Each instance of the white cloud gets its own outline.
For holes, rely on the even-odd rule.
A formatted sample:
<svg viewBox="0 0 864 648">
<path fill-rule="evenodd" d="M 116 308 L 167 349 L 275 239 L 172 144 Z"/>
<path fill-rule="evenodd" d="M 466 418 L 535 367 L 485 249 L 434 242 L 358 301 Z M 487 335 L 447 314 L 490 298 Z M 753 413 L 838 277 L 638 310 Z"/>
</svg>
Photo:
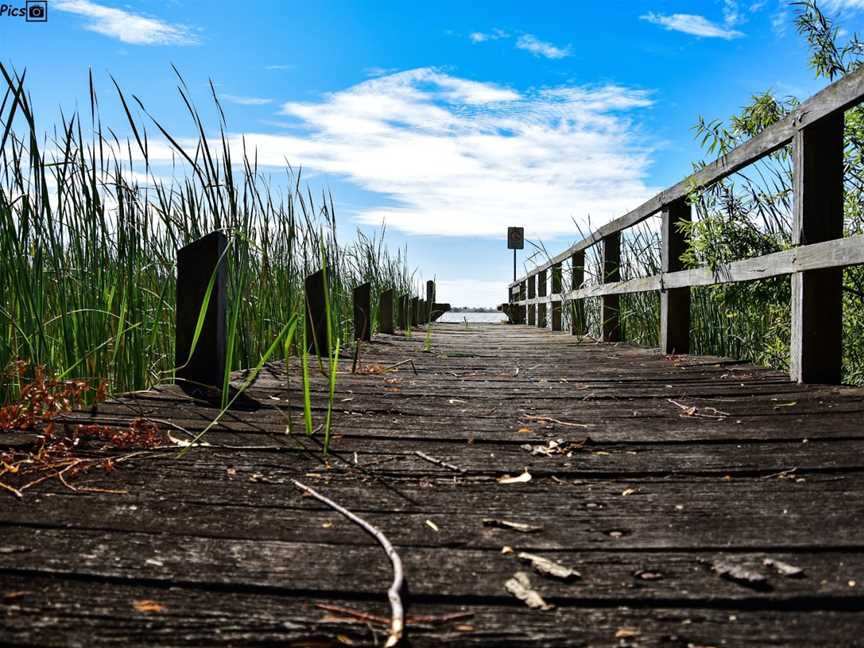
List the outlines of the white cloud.
<svg viewBox="0 0 864 648">
<path fill-rule="evenodd" d="M 272 64 L 264 66 L 264 69 L 270 71 L 281 71 L 293 69 L 297 66 L 292 64 Z"/>
<path fill-rule="evenodd" d="M 258 165 L 282 168 L 287 160 L 308 169 L 339 176 L 381 197 L 353 213 L 358 222 L 391 227 L 409 233 L 454 236 L 501 236 L 509 224 L 524 223 L 529 237 L 573 236 L 573 216 L 584 225 L 588 214 L 595 226 L 626 213 L 656 192 L 644 182 L 651 153 L 634 138 L 638 131 L 628 113 L 652 104 L 645 91 L 610 85 L 599 87 L 564 86 L 521 93 L 493 84 L 459 78 L 431 68 L 420 68 L 366 81 L 313 102 L 286 102 L 281 112 L 296 121 L 296 134 L 249 133 L 233 136 L 231 145 L 257 151 Z"/>
<path fill-rule="evenodd" d="M 731 25 L 724 26 L 712 22 L 700 15 L 688 14 L 680 14 L 664 15 L 651 12 L 642 16 L 641 19 L 664 27 L 668 30 L 677 31 L 697 36 L 720 38 L 728 40 L 744 36 L 742 32 L 731 28 Z"/>
<path fill-rule="evenodd" d="M 250 106 L 257 105 L 266 105 L 272 103 L 273 99 L 266 98 L 238 96 L 229 94 L 221 94 L 220 98 L 228 102 L 240 105 Z"/>
<path fill-rule="evenodd" d="M 568 57 L 571 53 L 570 46 L 562 48 L 548 42 L 542 41 L 531 34 L 524 34 L 517 39 L 516 47 L 531 52 L 537 56 L 541 56 L 552 59 L 558 59 Z"/>
<path fill-rule="evenodd" d="M 509 38 L 509 34 L 505 31 L 497 28 L 492 30 L 492 32 L 474 32 L 469 34 L 469 38 L 472 42 L 477 43 L 500 39 Z"/>
<path fill-rule="evenodd" d="M 820 7 L 829 11 L 855 10 L 864 9 L 864 0 L 823 0 L 820 3 Z"/>
<path fill-rule="evenodd" d="M 139 45 L 195 45 L 200 41 L 195 34 L 185 26 L 171 24 L 157 18 L 152 18 L 120 9 L 105 6 L 86 0 L 55 0 L 51 5 L 53 9 L 84 16 L 90 19 L 85 25 L 86 29 L 117 39 L 125 43 Z"/>
</svg>

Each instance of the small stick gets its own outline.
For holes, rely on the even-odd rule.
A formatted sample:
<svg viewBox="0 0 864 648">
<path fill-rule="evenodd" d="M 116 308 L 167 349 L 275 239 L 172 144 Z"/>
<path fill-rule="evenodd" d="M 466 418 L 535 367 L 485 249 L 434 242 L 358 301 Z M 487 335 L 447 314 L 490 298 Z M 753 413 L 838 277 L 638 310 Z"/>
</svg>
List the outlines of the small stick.
<svg viewBox="0 0 864 648">
<path fill-rule="evenodd" d="M 551 422 L 560 425 L 569 427 L 586 428 L 592 427 L 590 424 L 582 424 L 562 421 L 551 417 L 525 414 L 521 417 L 530 420 Z"/>
<path fill-rule="evenodd" d="M 415 455 L 429 462 L 449 469 L 458 472 L 462 473 L 466 473 L 468 471 L 455 465 L 432 457 L 420 451 L 414 451 Z"/>
<path fill-rule="evenodd" d="M 363 621 L 380 624 L 386 626 L 390 624 L 390 620 L 380 616 L 354 609 L 335 605 L 320 603 L 316 603 L 315 607 L 326 611 L 341 614 Z"/>
<path fill-rule="evenodd" d="M 385 551 L 392 564 L 393 574 L 393 580 L 388 592 L 392 616 L 389 636 L 384 648 L 392 648 L 398 645 L 401 641 L 404 630 L 404 610 L 400 595 L 403 584 L 403 572 L 401 560 L 391 543 L 381 531 L 345 508 L 296 480 L 291 480 L 294 485 L 333 509 L 360 526 L 377 540 Z"/>
</svg>

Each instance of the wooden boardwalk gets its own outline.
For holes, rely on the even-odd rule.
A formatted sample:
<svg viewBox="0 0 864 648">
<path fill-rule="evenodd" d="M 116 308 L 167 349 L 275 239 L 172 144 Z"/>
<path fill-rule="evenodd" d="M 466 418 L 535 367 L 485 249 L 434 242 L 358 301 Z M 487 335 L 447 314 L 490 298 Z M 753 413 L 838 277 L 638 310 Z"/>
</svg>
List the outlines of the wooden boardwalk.
<svg viewBox="0 0 864 648">
<path fill-rule="evenodd" d="M 4 496 L 0 513 L 0 646 L 263 645 L 300 646 L 383 645 L 387 627 L 321 604 L 386 616 L 390 566 L 379 545 L 356 526 L 291 485 L 298 478 L 378 526 L 394 542 L 406 568 L 410 646 L 625 646 L 860 645 L 864 640 L 864 390 L 791 384 L 785 374 L 717 358 L 664 355 L 622 344 L 601 344 L 525 326 L 437 325 L 427 351 L 422 330 L 409 337 L 380 335 L 361 349 L 360 373 L 350 374 L 352 358 L 344 358 L 337 388 L 333 451 L 325 461 L 316 438 L 304 437 L 297 368 L 269 367 L 236 410 L 186 459 L 143 457 L 108 473 L 92 471 L 75 484 L 127 490 L 126 494 L 75 493 L 52 479 L 19 500 Z M 71 419 L 115 424 L 144 416 L 194 431 L 206 426 L 218 409 L 169 386 L 113 401 Z M 504 588 L 517 571 L 528 573 L 531 585 L 554 609 L 530 609 Z M 539 574 L 517 556 L 521 551 L 539 555 L 579 571 L 581 579 L 561 580 Z M 312 403 L 316 425 L 324 421 L 327 380 L 318 374 Z M 528 534 L 500 526 L 502 520 L 541 527 Z M 530 482 L 506 484 L 497 479 L 528 470 Z M 801 574 L 783 575 L 776 561 L 802 569 Z M 414 451 L 456 466 L 458 471 L 425 460 Z M 375 370 L 412 359 L 391 372 Z M 290 410 L 295 434 L 285 435 Z"/>
</svg>

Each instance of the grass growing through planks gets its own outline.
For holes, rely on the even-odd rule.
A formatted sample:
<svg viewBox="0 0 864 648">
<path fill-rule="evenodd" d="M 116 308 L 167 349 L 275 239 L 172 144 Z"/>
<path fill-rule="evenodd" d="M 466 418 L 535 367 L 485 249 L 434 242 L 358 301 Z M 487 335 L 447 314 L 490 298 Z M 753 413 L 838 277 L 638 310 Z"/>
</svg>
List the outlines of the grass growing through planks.
<svg viewBox="0 0 864 648">
<path fill-rule="evenodd" d="M 84 113 L 61 113 L 53 127 L 36 118 L 26 91 L 25 77 L 0 65 L 0 232 L 0 368 L 22 358 L 30 368 L 43 366 L 62 379 L 105 383 L 107 394 L 136 390 L 172 380 L 174 369 L 175 250 L 212 231 L 221 230 L 228 238 L 228 372 L 247 367 L 259 368 L 279 351 L 285 360 L 300 354 L 304 381 L 304 415 L 307 431 L 312 431 L 308 360 L 293 328 L 304 316 L 303 278 L 325 265 L 329 282 L 327 311 L 332 350 L 351 337 L 351 288 L 360 283 L 371 281 L 374 295 L 386 288 L 408 293 L 413 281 L 404 250 L 388 251 L 383 244 L 384 228 L 370 235 L 360 232 L 347 245 L 336 240 L 337 223 L 332 197 L 325 193 L 317 200 L 301 184 L 301 172 L 289 167 L 273 171 L 285 178 L 280 188 L 240 138 L 228 134 L 226 118 L 212 88 L 214 123 L 207 127 L 179 73 L 178 91 L 195 138 L 173 137 L 136 96 L 127 96 L 115 81 L 111 93 L 125 115 L 125 124 L 103 124 L 95 80 L 90 78 L 89 105 Z M 0 404 L 16 403 L 33 372 L 23 377 L 14 372 L 0 383 Z M 330 373 L 320 367 L 332 386 L 337 356 L 330 354 Z M 229 390 L 223 389 L 223 409 L 230 404 Z"/>
</svg>

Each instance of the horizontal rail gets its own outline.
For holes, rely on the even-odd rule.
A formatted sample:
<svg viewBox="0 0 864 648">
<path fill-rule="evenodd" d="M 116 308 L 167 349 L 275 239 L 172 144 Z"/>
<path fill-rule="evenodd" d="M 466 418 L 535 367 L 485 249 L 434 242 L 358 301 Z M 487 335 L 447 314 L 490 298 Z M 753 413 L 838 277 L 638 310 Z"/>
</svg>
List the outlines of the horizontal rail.
<svg viewBox="0 0 864 648">
<path fill-rule="evenodd" d="M 864 67 L 832 84 L 810 98 L 783 119 L 750 140 L 735 148 L 673 186 L 659 193 L 629 213 L 608 223 L 553 258 L 535 267 L 531 272 L 510 284 L 511 288 L 538 273 L 566 260 L 575 253 L 586 249 L 610 235 L 636 225 L 662 210 L 666 206 L 685 197 L 693 191 L 718 181 L 774 152 L 790 142 L 800 129 L 834 113 L 842 112 L 861 101 L 864 96 Z"/>
<path fill-rule="evenodd" d="M 704 267 L 611 283 L 599 284 L 543 297 L 513 301 L 517 305 L 528 305 L 560 301 L 564 299 L 578 299 L 615 294 L 625 294 L 749 281 L 813 270 L 844 267 L 864 264 L 864 234 L 803 246 L 750 259 L 741 260 L 722 265 L 714 270 Z"/>
</svg>

